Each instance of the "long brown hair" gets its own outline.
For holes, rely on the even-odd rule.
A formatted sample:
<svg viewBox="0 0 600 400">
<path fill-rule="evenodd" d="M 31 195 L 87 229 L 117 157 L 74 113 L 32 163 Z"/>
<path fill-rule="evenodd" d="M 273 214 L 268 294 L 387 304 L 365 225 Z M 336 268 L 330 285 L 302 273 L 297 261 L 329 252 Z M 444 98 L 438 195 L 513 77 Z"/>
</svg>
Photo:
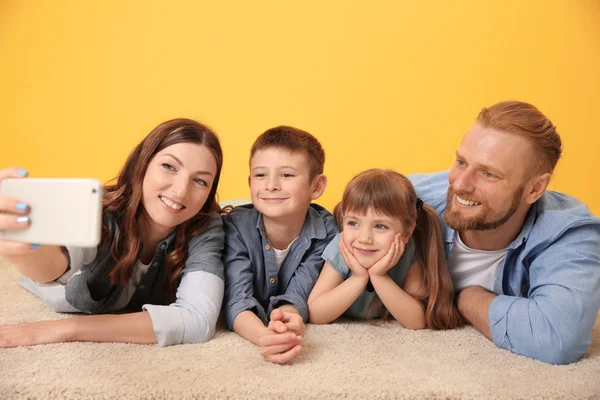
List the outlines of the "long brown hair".
<svg viewBox="0 0 600 400">
<path fill-rule="evenodd" d="M 454 292 L 449 272 L 445 263 L 441 227 L 437 213 L 429 206 L 424 204 L 417 210 L 417 197 L 412 183 L 404 176 L 393 170 L 372 169 L 363 172 L 353 178 L 345 189 L 342 200 L 333 211 L 339 226 L 343 228 L 343 216 L 349 213 L 365 214 L 371 206 L 374 211 L 401 220 L 404 227 L 409 227 L 416 222 L 413 236 L 418 257 L 423 268 L 424 286 L 422 294 L 416 297 L 425 306 L 425 316 L 427 327 L 434 329 L 451 329 L 462 325 L 462 320 L 454 303 Z M 369 307 L 369 311 L 383 306 L 379 298 Z M 384 318 L 389 318 L 389 312 L 385 309 Z"/>
<path fill-rule="evenodd" d="M 171 300 L 175 298 L 176 286 L 187 255 L 187 244 L 189 239 L 204 229 L 212 213 L 220 210 L 216 196 L 223 160 L 222 150 L 217 135 L 208 127 L 193 120 L 181 118 L 167 121 L 157 126 L 133 150 L 129 155 L 118 176 L 114 179 L 115 183 L 105 185 L 106 194 L 103 199 L 103 213 L 112 213 L 116 218 L 118 229 L 116 236 L 112 241 L 112 233 L 103 225 L 102 247 L 110 246 L 110 253 L 117 263 L 108 276 L 112 283 L 126 286 L 131 278 L 141 247 L 141 230 L 137 220 L 143 210 L 142 199 L 142 183 L 151 159 L 159 152 L 172 145 L 180 143 L 193 143 L 206 146 L 216 158 L 217 171 L 208 198 L 198 214 L 176 227 L 174 249 L 167 257 L 165 264 L 165 292 Z"/>
</svg>

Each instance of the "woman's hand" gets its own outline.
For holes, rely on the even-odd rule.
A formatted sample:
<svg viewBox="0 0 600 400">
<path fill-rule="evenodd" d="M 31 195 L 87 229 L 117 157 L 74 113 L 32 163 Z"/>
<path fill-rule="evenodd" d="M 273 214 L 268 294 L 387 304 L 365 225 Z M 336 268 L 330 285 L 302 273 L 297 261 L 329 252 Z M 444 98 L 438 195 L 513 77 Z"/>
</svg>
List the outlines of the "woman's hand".
<svg viewBox="0 0 600 400">
<path fill-rule="evenodd" d="M 368 278 L 369 274 L 368 270 L 361 265 L 351 251 L 346 245 L 344 239 L 344 232 L 341 232 L 340 236 L 339 245 L 339 250 L 346 264 L 352 272 L 354 276 Z"/>
<path fill-rule="evenodd" d="M 406 243 L 404 239 L 400 233 L 397 233 L 389 249 L 388 253 L 373 265 L 368 271 L 369 276 L 382 276 L 386 274 L 389 270 L 397 264 L 400 258 L 404 252 Z"/>
<path fill-rule="evenodd" d="M 16 324 L 0 325 L 0 348 L 24 346 L 43 344 L 64 342 L 68 341 L 70 325 L 69 318 L 64 320 L 31 322 Z"/>
<path fill-rule="evenodd" d="M 30 224 L 29 215 L 30 209 L 28 205 L 17 199 L 0 194 L 0 231 L 6 230 L 27 229 Z M 36 250 L 40 246 L 27 243 L 23 243 L 5 240 L 0 240 L 0 256 L 14 263 L 18 262 L 18 260 Z M 0 182 L 7 178 L 25 178 L 27 175 L 27 171 L 19 168 L 7 168 L 0 171 Z"/>
</svg>

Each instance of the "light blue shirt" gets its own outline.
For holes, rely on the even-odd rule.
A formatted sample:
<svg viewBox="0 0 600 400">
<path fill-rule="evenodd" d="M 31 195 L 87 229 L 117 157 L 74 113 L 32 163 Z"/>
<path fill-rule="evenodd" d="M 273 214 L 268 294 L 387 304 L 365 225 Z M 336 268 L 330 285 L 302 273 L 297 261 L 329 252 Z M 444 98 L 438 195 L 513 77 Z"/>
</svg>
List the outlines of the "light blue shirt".
<svg viewBox="0 0 600 400">
<path fill-rule="evenodd" d="M 542 197 L 531 206 L 524 225 L 519 235 L 509 246 L 505 261 L 498 269 L 492 291 L 499 295 L 491 302 L 488 313 L 488 319 L 493 341 L 498 347 L 552 364 L 565 364 L 577 361 L 586 351 L 592 340 L 592 332 L 600 306 L 600 219 L 594 216 L 585 204 L 568 195 L 547 190 Z M 440 214 L 443 220 L 447 199 L 448 181 L 448 171 L 431 174 L 418 174 L 409 177 L 415 187 L 418 196 Z M 443 224 L 446 258 L 450 255 L 455 235 L 454 230 Z"/>
</svg>

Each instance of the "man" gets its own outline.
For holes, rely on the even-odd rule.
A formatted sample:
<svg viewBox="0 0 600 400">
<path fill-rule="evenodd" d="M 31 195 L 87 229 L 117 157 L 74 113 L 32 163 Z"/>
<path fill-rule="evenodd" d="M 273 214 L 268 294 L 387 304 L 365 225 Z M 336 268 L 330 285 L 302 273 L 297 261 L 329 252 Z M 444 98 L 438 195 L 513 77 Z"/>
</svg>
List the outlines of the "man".
<svg viewBox="0 0 600 400">
<path fill-rule="evenodd" d="M 510 100 L 482 109 L 475 124 L 466 133 L 456 153 L 456 159 L 450 171 L 427 175 L 413 175 L 411 179 L 420 198 L 435 209 L 443 217 L 447 260 L 457 297 L 458 308 L 464 318 L 499 347 L 552 364 L 565 364 L 577 361 L 587 350 L 600 305 L 600 219 L 595 217 L 583 203 L 565 194 L 546 190 L 562 151 L 562 143 L 554 125 L 535 106 Z"/>
</svg>

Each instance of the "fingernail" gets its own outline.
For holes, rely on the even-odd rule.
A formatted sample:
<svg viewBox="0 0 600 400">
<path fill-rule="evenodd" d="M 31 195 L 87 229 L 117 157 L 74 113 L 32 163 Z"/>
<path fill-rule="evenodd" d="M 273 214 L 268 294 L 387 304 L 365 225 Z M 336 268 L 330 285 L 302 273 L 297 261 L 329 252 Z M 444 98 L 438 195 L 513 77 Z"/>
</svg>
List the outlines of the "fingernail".
<svg viewBox="0 0 600 400">
<path fill-rule="evenodd" d="M 28 175 L 28 171 L 24 169 L 19 169 L 18 168 L 17 173 L 20 175 L 24 177 Z"/>
<path fill-rule="evenodd" d="M 25 211 L 27 207 L 27 204 L 23 203 L 17 203 L 16 208 L 21 211 Z"/>
<path fill-rule="evenodd" d="M 17 217 L 17 223 L 24 224 L 29 222 L 29 217 L 27 216 L 20 216 L 22 217 Z"/>
<path fill-rule="evenodd" d="M 31 246 L 32 249 L 38 249 L 40 246 L 40 244 L 34 243 L 32 243 Z"/>
</svg>

